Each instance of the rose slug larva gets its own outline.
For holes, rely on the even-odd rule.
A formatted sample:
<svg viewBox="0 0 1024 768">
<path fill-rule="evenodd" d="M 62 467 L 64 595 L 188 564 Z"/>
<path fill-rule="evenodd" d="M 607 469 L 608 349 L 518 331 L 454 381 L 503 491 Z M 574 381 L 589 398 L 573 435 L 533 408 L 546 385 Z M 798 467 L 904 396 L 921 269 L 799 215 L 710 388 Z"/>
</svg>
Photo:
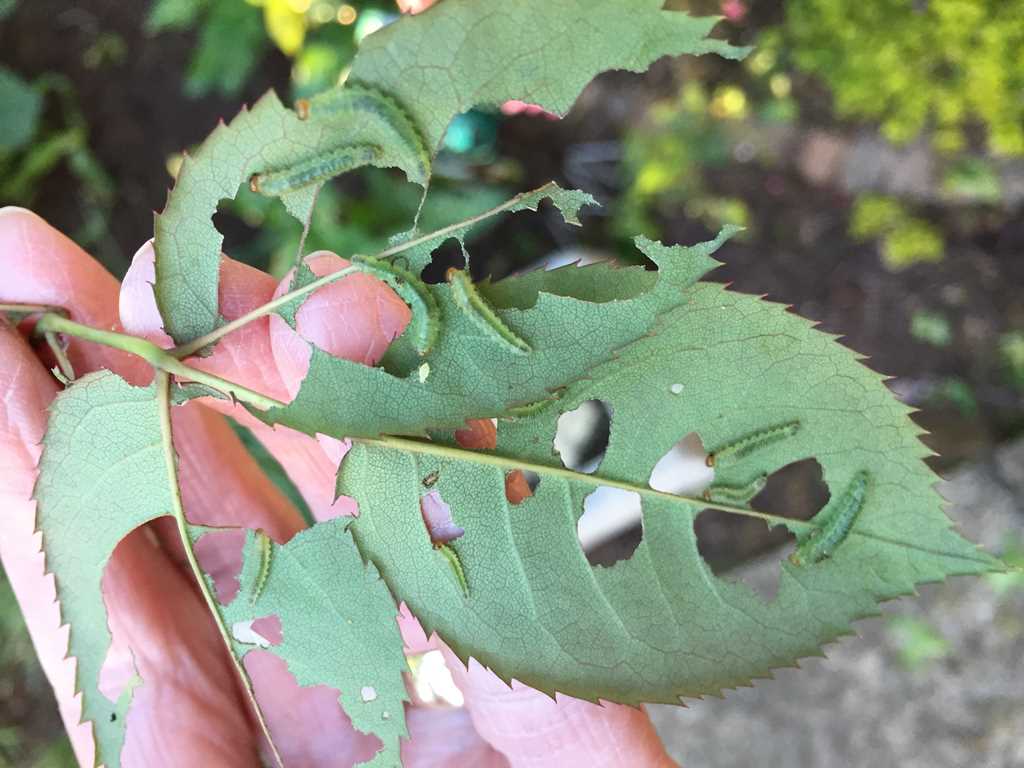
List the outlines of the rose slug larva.
<svg viewBox="0 0 1024 768">
<path fill-rule="evenodd" d="M 354 255 L 350 257 L 352 266 L 387 283 L 411 309 L 412 315 L 410 326 L 414 345 L 419 355 L 423 356 L 430 352 L 438 336 L 440 324 L 440 308 L 436 299 L 426 284 L 410 271 L 401 268 L 390 262 L 362 255 Z"/>
<path fill-rule="evenodd" d="M 286 168 L 253 174 L 250 179 L 250 187 L 253 192 L 273 197 L 289 193 L 310 185 L 326 181 L 341 174 L 372 163 L 380 159 L 383 153 L 379 146 L 366 144 L 352 144 L 312 157 Z"/>
<path fill-rule="evenodd" d="M 799 421 L 792 421 L 770 427 L 744 436 L 735 441 L 709 453 L 706 460 L 707 465 L 711 467 L 728 459 L 739 460 L 760 449 L 794 435 L 799 431 L 800 425 Z"/>
<path fill-rule="evenodd" d="M 762 474 L 746 485 L 740 486 L 712 485 L 705 490 L 704 499 L 710 502 L 718 502 L 728 504 L 746 504 L 766 486 L 768 475 Z"/>
<path fill-rule="evenodd" d="M 832 555 L 836 548 L 846 539 L 854 525 L 863 507 L 866 497 L 869 477 L 867 472 L 861 471 L 856 473 L 841 496 L 833 504 L 829 504 L 810 521 L 818 526 L 799 540 L 797 548 L 789 560 L 796 565 L 814 564 Z"/>
<path fill-rule="evenodd" d="M 319 119 L 327 121 L 337 117 L 362 116 L 374 116 L 390 128 L 405 147 L 410 156 L 414 158 L 416 181 L 423 182 L 429 177 L 431 165 L 430 151 L 422 134 L 409 116 L 392 97 L 370 87 L 350 82 L 341 87 L 330 89 L 311 98 L 297 100 L 295 110 L 300 120 Z"/>
<path fill-rule="evenodd" d="M 260 565 L 250 601 L 253 605 L 256 603 L 263 591 L 269 577 L 273 548 L 273 542 L 263 531 L 259 530 L 255 534 L 257 544 L 259 548 L 260 560 Z"/>
<path fill-rule="evenodd" d="M 478 292 L 467 272 L 450 267 L 446 275 L 452 290 L 452 295 L 456 303 L 471 320 L 492 340 L 516 352 L 527 353 L 532 351 L 531 346 L 507 326 Z"/>
<path fill-rule="evenodd" d="M 460 558 L 456 550 L 449 544 L 436 544 L 435 548 L 445 559 L 449 565 L 457 582 L 462 590 L 465 597 L 469 597 L 469 587 L 465 572 Z"/>
</svg>

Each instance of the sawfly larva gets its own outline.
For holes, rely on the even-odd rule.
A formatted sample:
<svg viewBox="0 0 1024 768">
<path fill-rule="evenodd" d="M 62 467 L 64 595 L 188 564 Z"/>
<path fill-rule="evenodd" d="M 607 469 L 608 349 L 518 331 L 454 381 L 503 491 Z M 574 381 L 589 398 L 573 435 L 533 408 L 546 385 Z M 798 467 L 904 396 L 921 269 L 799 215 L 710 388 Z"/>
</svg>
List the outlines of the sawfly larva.
<svg viewBox="0 0 1024 768">
<path fill-rule="evenodd" d="M 718 502 L 728 504 L 746 504 L 755 496 L 763 490 L 767 482 L 767 475 L 762 474 L 746 485 L 741 486 L 711 485 L 704 492 L 704 499 L 710 502 Z"/>
<path fill-rule="evenodd" d="M 284 195 L 310 185 L 323 182 L 339 175 L 374 162 L 380 159 L 383 153 L 379 146 L 366 144 L 352 144 L 310 158 L 283 169 L 263 172 L 252 175 L 250 179 L 250 189 L 254 192 L 271 197 Z"/>
<path fill-rule="evenodd" d="M 414 274 L 387 261 L 360 255 L 351 255 L 352 266 L 387 283 L 411 309 L 412 313 L 410 328 L 415 348 L 421 357 L 430 352 L 438 336 L 440 323 L 440 308 L 435 297 L 427 285 Z"/>
<path fill-rule="evenodd" d="M 421 132 L 403 108 L 392 97 L 370 87 L 354 83 L 347 83 L 343 86 L 328 90 L 309 99 L 300 99 L 295 104 L 295 110 L 300 120 L 317 119 L 329 120 L 338 117 L 360 117 L 368 115 L 375 117 L 388 126 L 404 146 L 415 165 L 415 174 L 420 177 L 413 181 L 423 182 L 429 177 L 431 166 L 430 151 Z"/>
<path fill-rule="evenodd" d="M 257 544 L 259 548 L 260 564 L 250 601 L 253 605 L 256 603 L 263 591 L 269 577 L 273 548 L 273 541 L 262 530 L 255 533 Z"/>
<path fill-rule="evenodd" d="M 438 552 L 440 552 L 448 563 L 456 580 L 461 588 L 465 597 L 469 597 L 469 586 L 461 560 L 455 549 L 450 544 L 438 544 L 434 546 Z"/>
<path fill-rule="evenodd" d="M 557 392 L 550 397 L 531 402 L 518 405 L 510 406 L 506 409 L 507 416 L 513 418 L 523 418 L 535 415 L 540 412 L 553 403 L 560 399 L 561 394 Z"/>
<path fill-rule="evenodd" d="M 794 435 L 799 431 L 800 425 L 799 421 L 791 421 L 749 434 L 708 454 L 706 462 L 709 467 L 713 467 L 718 463 L 728 459 L 739 460 L 762 448 Z"/>
<path fill-rule="evenodd" d="M 518 353 L 527 353 L 532 351 L 531 346 L 507 326 L 477 291 L 467 272 L 450 267 L 446 274 L 455 302 L 466 314 L 489 338 Z"/>
<path fill-rule="evenodd" d="M 819 512 L 811 521 L 818 526 L 798 542 L 797 548 L 789 560 L 796 565 L 814 564 L 830 556 L 849 534 L 864 504 L 868 485 L 868 473 L 863 470 L 855 474 L 842 495 L 835 502 Z"/>
</svg>

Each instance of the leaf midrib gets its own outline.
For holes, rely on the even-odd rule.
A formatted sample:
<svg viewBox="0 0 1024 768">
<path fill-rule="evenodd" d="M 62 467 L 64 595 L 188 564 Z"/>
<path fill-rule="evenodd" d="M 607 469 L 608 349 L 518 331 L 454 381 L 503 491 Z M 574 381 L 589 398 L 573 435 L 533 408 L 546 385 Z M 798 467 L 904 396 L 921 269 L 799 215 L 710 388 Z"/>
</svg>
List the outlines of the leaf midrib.
<svg viewBox="0 0 1024 768">
<path fill-rule="evenodd" d="M 585 483 L 594 487 L 605 486 L 636 493 L 642 498 L 658 499 L 672 503 L 697 506 L 704 509 L 760 519 L 771 525 L 782 525 L 792 531 L 811 531 L 817 527 L 810 522 L 712 501 L 702 498 L 679 495 L 657 490 L 647 486 L 579 472 L 563 467 L 554 467 L 507 456 L 493 452 L 485 452 L 404 437 L 383 436 L 376 438 L 354 438 L 352 442 L 360 442 L 415 454 L 422 454 L 507 470 L 531 471 L 541 476 L 556 477 L 565 480 Z M 943 552 L 855 528 L 849 534 L 914 551 L 970 562 L 990 564 L 986 558 L 975 558 L 954 552 Z"/>
</svg>

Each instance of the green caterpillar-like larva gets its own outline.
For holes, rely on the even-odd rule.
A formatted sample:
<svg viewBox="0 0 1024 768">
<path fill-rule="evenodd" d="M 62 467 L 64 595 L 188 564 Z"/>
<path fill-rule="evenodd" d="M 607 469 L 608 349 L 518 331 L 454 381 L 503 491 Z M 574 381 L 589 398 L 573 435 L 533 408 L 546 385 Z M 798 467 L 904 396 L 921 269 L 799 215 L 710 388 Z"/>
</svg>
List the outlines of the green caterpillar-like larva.
<svg viewBox="0 0 1024 768">
<path fill-rule="evenodd" d="M 307 99 L 297 100 L 295 110 L 300 120 L 315 119 L 329 120 L 333 117 L 371 115 L 376 117 L 390 128 L 399 139 L 415 162 L 415 173 L 420 177 L 412 180 L 422 184 L 428 179 L 431 167 L 431 155 L 422 133 L 408 115 L 393 98 L 372 88 L 354 83 L 347 83 L 342 87 L 334 88 Z"/>
<path fill-rule="evenodd" d="M 460 559 L 456 551 L 450 544 L 442 543 L 435 544 L 435 549 L 442 554 L 448 563 L 465 597 L 469 597 L 469 587 L 465 572 Z"/>
<path fill-rule="evenodd" d="M 250 179 L 250 187 L 252 191 L 267 196 L 276 197 L 310 185 L 326 181 L 339 175 L 379 160 L 384 155 L 380 146 L 365 144 L 352 144 L 308 159 L 286 168 L 254 174 Z"/>
<path fill-rule="evenodd" d="M 527 353 L 532 351 L 531 346 L 508 327 L 480 295 L 467 272 L 450 267 L 446 275 L 452 290 L 452 295 L 456 303 L 477 326 L 491 339 L 516 352 Z"/>
<path fill-rule="evenodd" d="M 535 401 L 518 405 L 510 406 L 506 409 L 506 413 L 509 417 L 518 419 L 532 416 L 540 412 L 559 399 L 561 395 L 555 392 L 551 397 L 542 399 Z"/>
<path fill-rule="evenodd" d="M 436 341 L 440 325 L 440 307 L 427 285 L 414 274 L 387 261 L 360 255 L 351 255 L 352 266 L 387 283 L 411 309 L 412 315 L 410 326 L 414 346 L 420 356 L 428 354 Z"/>
<path fill-rule="evenodd" d="M 706 460 L 707 466 L 712 467 L 726 460 L 739 460 L 762 448 L 794 435 L 799 431 L 800 425 L 799 421 L 792 421 L 752 433 L 709 453 Z"/>
<path fill-rule="evenodd" d="M 836 501 L 822 510 L 810 521 L 818 526 L 799 540 L 797 548 L 789 560 L 796 565 L 814 564 L 830 556 L 849 534 L 865 502 L 869 476 L 867 472 L 861 471 L 855 474 L 842 495 Z"/>
<path fill-rule="evenodd" d="M 260 554 L 260 565 L 250 602 L 254 604 L 258 600 L 264 589 L 269 576 L 273 547 L 273 542 L 263 531 L 257 531 L 255 535 L 258 543 Z"/>
<path fill-rule="evenodd" d="M 762 474 L 746 485 L 740 486 L 712 485 L 704 491 L 704 500 L 731 504 L 746 504 L 766 486 L 768 475 Z"/>
</svg>

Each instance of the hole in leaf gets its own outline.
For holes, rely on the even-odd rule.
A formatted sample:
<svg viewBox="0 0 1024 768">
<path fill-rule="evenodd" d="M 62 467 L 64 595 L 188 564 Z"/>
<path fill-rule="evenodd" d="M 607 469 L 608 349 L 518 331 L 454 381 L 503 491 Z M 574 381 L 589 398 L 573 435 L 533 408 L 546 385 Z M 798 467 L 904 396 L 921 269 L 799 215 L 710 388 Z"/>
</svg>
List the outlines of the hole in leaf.
<svg viewBox="0 0 1024 768">
<path fill-rule="evenodd" d="M 535 489 L 539 483 L 539 477 L 536 473 L 519 470 L 513 470 L 505 474 L 505 495 L 509 503 L 517 505 L 533 495 Z"/>
<path fill-rule="evenodd" d="M 247 180 L 241 185 L 235 198 L 222 200 L 213 218 L 214 227 L 224 236 L 222 251 L 237 260 L 277 276 L 283 275 L 296 252 L 302 233 L 302 224 L 290 215 L 279 198 L 263 196 L 251 191 Z"/>
<path fill-rule="evenodd" d="M 465 269 L 467 261 L 467 256 L 460 241 L 455 238 L 449 238 L 432 251 L 431 261 L 422 269 L 421 278 L 427 284 L 440 284 L 446 282 L 446 275 L 449 268 Z"/>
<path fill-rule="evenodd" d="M 773 555 L 758 559 L 752 558 L 765 550 L 796 539 L 789 531 L 780 526 L 769 529 L 765 522 L 759 519 L 725 514 L 718 510 L 705 509 L 695 518 L 694 525 L 699 552 L 714 574 L 728 580 L 741 582 L 750 588 L 766 601 L 772 601 L 777 594 L 781 572 L 781 556 Z"/>
<path fill-rule="evenodd" d="M 572 470 L 592 475 L 598 468 L 607 449 L 610 435 L 611 407 L 599 400 L 583 401 L 576 409 L 564 412 L 558 419 L 553 446 L 565 467 Z"/>
<path fill-rule="evenodd" d="M 668 493 L 687 496 L 699 495 L 714 480 L 714 470 L 708 467 L 706 461 L 706 452 L 698 433 L 692 432 L 684 437 L 659 459 L 653 468 L 648 482 L 652 489 Z"/>
<path fill-rule="evenodd" d="M 262 648 L 267 648 L 272 644 L 270 640 L 254 628 L 255 620 L 249 620 L 235 622 L 231 627 L 231 633 L 233 638 L 240 643 L 256 646 Z"/>
<path fill-rule="evenodd" d="M 497 424 L 496 419 L 471 419 L 466 422 L 467 427 L 455 431 L 454 438 L 461 447 L 469 449 L 486 450 L 492 450 L 496 448 L 497 440 Z"/>
<path fill-rule="evenodd" d="M 792 519 L 807 520 L 825 506 L 830 496 L 828 488 L 823 479 L 823 472 L 819 463 L 812 457 L 785 466 L 770 475 L 764 489 L 752 500 L 758 510 Z"/>
<path fill-rule="evenodd" d="M 786 543 L 795 541 L 795 536 L 782 526 L 769 527 L 763 520 L 705 508 L 698 516 L 694 525 L 700 554 L 715 574 L 736 576 L 766 600 L 774 599 L 778 588 L 782 558 L 779 551 Z M 758 511 L 793 519 L 809 520 L 829 499 L 827 486 L 823 483 L 821 467 L 815 459 L 806 459 L 788 465 L 771 474 L 764 486 L 749 502 L 750 507 Z M 772 556 L 759 560 L 753 559 L 768 552 L 773 552 Z"/>
<path fill-rule="evenodd" d="M 591 565 L 610 566 L 632 556 L 643 537 L 641 499 L 638 492 L 601 486 L 584 498 L 584 510 L 577 522 L 577 533 L 580 544 Z"/>
<path fill-rule="evenodd" d="M 228 605 L 234 600 L 240 588 L 239 579 L 242 563 L 245 532 L 241 529 L 208 531 L 198 538 L 194 546 L 196 556 L 202 568 L 212 578 L 217 599 L 223 605 Z"/>
<path fill-rule="evenodd" d="M 442 498 L 438 490 L 433 490 L 421 497 L 420 503 L 422 516 L 431 541 L 435 545 L 446 544 L 459 538 L 465 533 L 464 529 L 454 524 L 450 507 Z"/>
<path fill-rule="evenodd" d="M 463 707 L 465 698 L 455 683 L 451 673 L 440 650 L 430 650 L 420 655 L 411 655 L 407 657 L 413 689 L 418 703 L 429 704 L 443 704 L 453 707 Z"/>
<path fill-rule="evenodd" d="M 370 760 L 383 747 L 379 737 L 357 730 L 339 702 L 339 690 L 325 684 L 301 685 L 285 660 L 272 651 L 254 648 L 243 657 L 243 665 L 252 682 L 258 700 L 265 701 L 274 700 L 282 712 L 299 714 L 288 724 L 290 735 L 316 740 L 321 755 L 346 755 L 346 763 L 359 764 Z M 316 712 L 315 718 L 307 717 L 310 712 Z"/>
</svg>

